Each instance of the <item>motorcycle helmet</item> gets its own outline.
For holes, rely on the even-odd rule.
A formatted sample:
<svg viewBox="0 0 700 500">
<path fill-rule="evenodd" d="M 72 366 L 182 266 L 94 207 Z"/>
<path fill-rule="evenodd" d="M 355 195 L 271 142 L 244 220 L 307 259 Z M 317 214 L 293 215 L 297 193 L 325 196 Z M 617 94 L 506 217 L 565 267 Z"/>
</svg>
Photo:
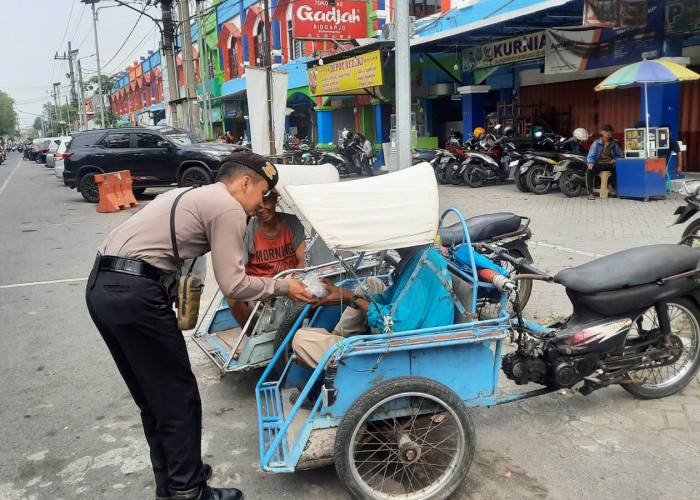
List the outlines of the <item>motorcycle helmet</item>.
<svg viewBox="0 0 700 500">
<path fill-rule="evenodd" d="M 476 127 L 473 132 L 473 136 L 476 138 L 480 137 L 480 136 L 486 132 L 484 128 L 480 127 Z"/>
<path fill-rule="evenodd" d="M 511 126 L 506 126 L 503 131 L 503 135 L 505 136 L 509 136 L 514 134 L 514 128 Z"/>
<path fill-rule="evenodd" d="M 576 140 L 580 141 L 584 141 L 588 139 L 589 135 L 586 129 L 582 128 L 578 128 L 573 131 L 573 136 Z"/>
<path fill-rule="evenodd" d="M 303 151 L 308 151 L 310 150 L 310 146 L 308 144 L 304 143 L 303 143 L 298 147 Z"/>
</svg>

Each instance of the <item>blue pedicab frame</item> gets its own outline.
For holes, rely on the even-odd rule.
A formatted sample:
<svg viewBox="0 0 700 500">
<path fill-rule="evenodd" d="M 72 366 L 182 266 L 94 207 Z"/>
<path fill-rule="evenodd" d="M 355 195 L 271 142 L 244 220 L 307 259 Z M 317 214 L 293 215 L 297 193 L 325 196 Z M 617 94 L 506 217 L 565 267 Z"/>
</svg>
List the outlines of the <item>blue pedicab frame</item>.
<svg viewBox="0 0 700 500">
<path fill-rule="evenodd" d="M 464 406 L 495 405 L 533 396 L 536 391 L 499 398 L 497 385 L 504 339 L 511 336 L 510 316 L 506 309 L 509 293 L 502 293 L 500 313 L 496 318 L 476 320 L 477 296 L 480 291 L 493 292 L 494 286 L 478 279 L 473 250 L 464 218 L 458 209 L 451 207 L 442 214 L 438 230 L 440 235 L 445 217 L 451 213 L 456 214 L 464 228 L 462 245 L 469 250 L 470 267 L 465 267 L 447 256 L 448 268 L 454 282 L 461 280 L 473 288 L 468 304 L 455 303 L 456 308 L 466 312 L 456 314 L 458 322 L 448 326 L 392 333 L 390 321 L 385 321 L 385 333 L 371 335 L 361 335 L 345 338 L 328 351 L 314 370 L 303 368 L 290 359 L 279 379 L 273 380 L 273 369 L 312 307 L 307 305 L 255 387 L 259 431 L 261 466 L 264 471 L 289 472 L 332 463 L 334 455 L 334 433 L 353 404 L 364 394 L 380 383 L 404 377 L 421 377 L 438 382 L 455 393 Z M 308 325 L 332 329 L 340 313 L 340 306 L 317 308 Z M 325 372 L 325 381 L 321 396 L 315 402 L 312 410 L 306 415 L 301 406 L 314 384 Z M 284 399 L 283 391 L 306 381 L 294 405 Z M 391 411 L 397 416 L 411 408 L 395 408 Z M 344 286 L 355 280 L 347 280 L 339 285 Z M 420 262 L 413 274 L 424 264 Z"/>
</svg>

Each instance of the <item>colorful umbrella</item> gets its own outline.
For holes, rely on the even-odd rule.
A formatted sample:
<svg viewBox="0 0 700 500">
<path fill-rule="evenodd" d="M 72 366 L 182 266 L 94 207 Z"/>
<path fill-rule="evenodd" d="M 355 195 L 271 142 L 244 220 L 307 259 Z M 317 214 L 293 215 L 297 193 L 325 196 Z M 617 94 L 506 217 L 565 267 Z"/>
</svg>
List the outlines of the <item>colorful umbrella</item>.
<svg viewBox="0 0 700 500">
<path fill-rule="evenodd" d="M 644 60 L 628 65 L 614 72 L 595 87 L 596 91 L 608 89 L 644 86 L 645 111 L 647 124 L 646 137 L 649 137 L 649 119 L 647 87 L 650 84 L 654 85 L 672 83 L 683 81 L 700 79 L 700 74 L 694 72 L 681 65 L 669 61 L 659 60 Z M 646 156 L 648 157 L 648 141 L 645 141 Z"/>
</svg>

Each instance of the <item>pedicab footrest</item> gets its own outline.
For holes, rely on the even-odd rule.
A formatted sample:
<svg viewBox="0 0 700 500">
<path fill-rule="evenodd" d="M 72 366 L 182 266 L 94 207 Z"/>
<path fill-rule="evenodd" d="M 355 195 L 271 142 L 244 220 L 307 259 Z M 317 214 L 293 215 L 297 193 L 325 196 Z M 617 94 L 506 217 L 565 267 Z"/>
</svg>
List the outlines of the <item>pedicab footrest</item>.
<svg viewBox="0 0 700 500">
<path fill-rule="evenodd" d="M 282 406 L 281 393 L 277 382 L 262 384 L 259 391 L 258 410 L 262 442 L 266 443 L 264 452 L 268 453 L 268 446 L 274 441 L 283 425 L 284 421 L 284 415 Z M 269 466 L 273 466 L 275 462 L 285 462 L 288 453 L 288 449 L 286 439 L 283 439 L 280 445 L 271 458 Z"/>
</svg>

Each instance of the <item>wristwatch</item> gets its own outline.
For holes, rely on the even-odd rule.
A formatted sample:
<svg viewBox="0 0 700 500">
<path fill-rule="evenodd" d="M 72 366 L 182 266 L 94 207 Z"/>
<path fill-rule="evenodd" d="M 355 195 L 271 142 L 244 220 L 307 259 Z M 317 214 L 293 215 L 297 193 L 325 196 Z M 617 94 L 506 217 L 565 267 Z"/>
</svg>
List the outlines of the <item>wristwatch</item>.
<svg viewBox="0 0 700 500">
<path fill-rule="evenodd" d="M 349 306 L 355 309 L 359 309 L 358 305 L 357 304 L 357 300 L 364 298 L 361 296 L 356 294 L 356 295 L 353 296 L 349 304 Z"/>
</svg>

